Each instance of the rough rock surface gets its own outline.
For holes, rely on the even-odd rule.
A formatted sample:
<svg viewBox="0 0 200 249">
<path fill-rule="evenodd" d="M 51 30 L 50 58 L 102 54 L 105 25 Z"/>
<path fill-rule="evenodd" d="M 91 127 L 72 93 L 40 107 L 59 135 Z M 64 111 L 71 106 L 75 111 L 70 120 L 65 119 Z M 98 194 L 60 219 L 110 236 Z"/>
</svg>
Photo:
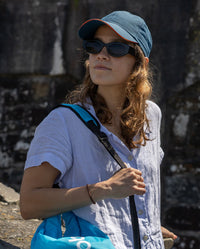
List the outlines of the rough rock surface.
<svg viewBox="0 0 200 249">
<path fill-rule="evenodd" d="M 5 184 L 0 183 L 0 201 L 1 201 L 9 203 L 17 203 L 19 200 L 19 194 L 13 189 L 4 185 Z"/>
<path fill-rule="evenodd" d="M 36 219 L 32 220 L 26 220 L 28 221 L 23 220 L 20 214 L 19 207 L 19 194 L 14 191 L 13 189 L 9 188 L 1 183 L 0 183 L 0 239 L 0 249 L 30 249 L 30 245 L 32 237 L 37 227 L 42 221 Z M 2 190 L 6 192 L 1 191 Z"/>
</svg>

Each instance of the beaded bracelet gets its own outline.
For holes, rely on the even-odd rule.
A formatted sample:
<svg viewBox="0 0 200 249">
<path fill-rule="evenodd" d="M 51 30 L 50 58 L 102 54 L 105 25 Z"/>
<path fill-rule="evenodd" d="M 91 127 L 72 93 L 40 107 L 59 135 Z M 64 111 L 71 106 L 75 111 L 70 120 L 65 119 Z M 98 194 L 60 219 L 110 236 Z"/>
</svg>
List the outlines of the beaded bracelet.
<svg viewBox="0 0 200 249">
<path fill-rule="evenodd" d="M 88 193 L 90 199 L 93 204 L 97 204 L 96 203 L 93 199 L 90 193 L 89 189 L 89 185 L 87 183 L 86 188 L 86 189 Z"/>
</svg>

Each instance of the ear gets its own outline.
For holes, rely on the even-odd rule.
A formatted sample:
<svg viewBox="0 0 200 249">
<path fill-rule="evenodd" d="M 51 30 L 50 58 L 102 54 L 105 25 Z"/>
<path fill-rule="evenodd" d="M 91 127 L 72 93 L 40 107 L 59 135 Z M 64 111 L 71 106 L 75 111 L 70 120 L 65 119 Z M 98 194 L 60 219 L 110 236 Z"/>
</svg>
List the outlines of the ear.
<svg viewBox="0 0 200 249">
<path fill-rule="evenodd" d="M 85 66 L 86 68 L 89 67 L 89 60 L 87 60 L 89 59 L 85 60 Z"/>
<path fill-rule="evenodd" d="M 148 65 L 149 61 L 149 59 L 150 58 L 146 57 L 145 58 L 146 65 Z"/>
</svg>

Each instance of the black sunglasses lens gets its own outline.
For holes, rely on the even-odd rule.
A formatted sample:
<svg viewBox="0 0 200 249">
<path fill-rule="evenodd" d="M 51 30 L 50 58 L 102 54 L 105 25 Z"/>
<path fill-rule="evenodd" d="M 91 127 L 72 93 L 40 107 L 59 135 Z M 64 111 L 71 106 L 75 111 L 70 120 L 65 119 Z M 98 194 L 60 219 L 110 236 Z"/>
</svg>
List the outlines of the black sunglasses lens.
<svg viewBox="0 0 200 249">
<path fill-rule="evenodd" d="M 106 47 L 108 52 L 111 56 L 116 57 L 120 57 L 125 55 L 129 53 L 130 48 L 127 44 L 119 42 L 114 42 L 106 44 L 98 40 L 94 40 L 88 41 L 89 40 L 84 40 L 83 43 L 83 47 L 87 52 L 92 54 L 96 54 L 100 53 L 100 52 L 105 45 Z"/>
<path fill-rule="evenodd" d="M 95 54 L 99 53 L 102 49 L 104 45 L 105 44 L 103 44 L 99 41 L 83 41 L 83 47 L 88 53 Z"/>
<path fill-rule="evenodd" d="M 113 42 L 114 43 L 110 43 L 107 47 L 108 52 L 111 56 L 116 57 L 120 57 L 125 55 L 129 53 L 129 47 L 128 45 L 123 43 Z"/>
</svg>

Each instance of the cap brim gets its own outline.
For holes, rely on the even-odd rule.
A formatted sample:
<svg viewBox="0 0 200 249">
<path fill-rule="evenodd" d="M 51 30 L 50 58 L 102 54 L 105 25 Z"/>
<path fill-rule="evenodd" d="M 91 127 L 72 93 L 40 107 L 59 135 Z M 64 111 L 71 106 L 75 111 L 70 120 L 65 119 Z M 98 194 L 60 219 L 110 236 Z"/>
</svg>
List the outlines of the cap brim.
<svg viewBox="0 0 200 249">
<path fill-rule="evenodd" d="M 92 39 L 96 31 L 100 26 L 105 25 L 109 26 L 113 31 L 123 39 L 124 39 L 131 42 L 138 43 L 128 32 L 123 29 L 118 25 L 113 23 L 104 21 L 100 19 L 90 19 L 88 20 L 82 24 L 79 30 L 79 35 L 81 39 L 85 40 Z"/>
</svg>

